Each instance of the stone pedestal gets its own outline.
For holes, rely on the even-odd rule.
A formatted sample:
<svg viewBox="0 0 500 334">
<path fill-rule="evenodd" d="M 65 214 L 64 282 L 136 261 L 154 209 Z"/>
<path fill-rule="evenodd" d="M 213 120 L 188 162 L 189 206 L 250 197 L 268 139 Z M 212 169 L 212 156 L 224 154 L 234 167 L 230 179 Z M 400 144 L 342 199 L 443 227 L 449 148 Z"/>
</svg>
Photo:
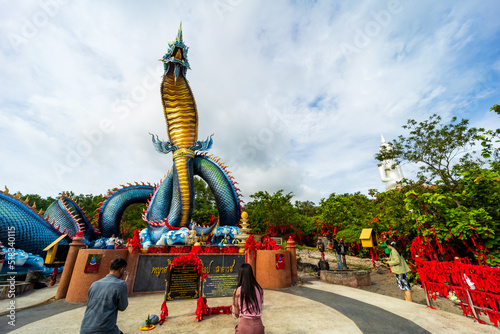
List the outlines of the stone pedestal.
<svg viewBox="0 0 500 334">
<path fill-rule="evenodd" d="M 290 287 L 292 282 L 290 256 L 290 252 L 286 250 L 256 250 L 256 280 L 262 288 L 271 289 L 280 289 Z M 276 254 L 283 254 L 285 258 L 285 269 L 276 269 Z"/>
<path fill-rule="evenodd" d="M 297 265 L 296 252 L 295 241 L 290 236 L 287 242 L 287 248 L 290 252 L 291 269 L 292 283 L 298 282 Z"/>
<path fill-rule="evenodd" d="M 127 260 L 128 254 L 128 250 L 126 249 L 115 250 L 107 249 L 81 249 L 78 253 L 71 280 L 66 295 L 66 302 L 79 303 L 87 302 L 88 291 L 92 283 L 104 277 L 109 273 L 111 262 L 117 258 L 122 258 Z M 84 273 L 87 260 L 89 254 L 102 254 L 100 265 L 97 273 Z"/>
<path fill-rule="evenodd" d="M 353 287 L 367 286 L 371 285 L 370 271 L 362 271 L 351 269 L 346 270 L 320 270 L 320 280 L 328 282 L 335 284 Z"/>
<path fill-rule="evenodd" d="M 126 258 L 127 262 L 127 265 L 126 270 L 129 276 L 124 279 L 127 281 L 127 291 L 130 296 L 133 292 L 133 287 L 135 283 L 136 274 L 138 262 L 139 255 L 139 251 L 134 252 L 133 247 L 128 247 L 128 257 Z"/>
<path fill-rule="evenodd" d="M 67 292 L 73 272 L 79 250 L 86 247 L 84 240 L 83 233 L 77 233 L 69 246 L 69 250 L 65 261 L 64 268 L 55 297 L 57 299 L 61 299 L 66 297 Z"/>
<path fill-rule="evenodd" d="M 251 250 L 246 253 L 246 260 L 250 265 L 252 267 L 254 276 L 256 277 L 256 250 Z"/>
</svg>

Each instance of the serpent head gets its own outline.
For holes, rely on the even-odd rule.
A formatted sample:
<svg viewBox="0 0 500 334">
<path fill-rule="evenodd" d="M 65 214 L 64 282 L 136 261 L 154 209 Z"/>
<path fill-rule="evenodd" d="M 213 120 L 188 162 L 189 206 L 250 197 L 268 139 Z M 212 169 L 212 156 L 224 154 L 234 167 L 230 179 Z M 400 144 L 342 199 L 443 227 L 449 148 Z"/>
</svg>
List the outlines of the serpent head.
<svg viewBox="0 0 500 334">
<path fill-rule="evenodd" d="M 188 48 L 184 43 L 182 36 L 182 24 L 181 22 L 176 39 L 173 41 L 168 43 L 168 49 L 166 53 L 161 60 L 164 64 L 164 74 L 166 75 L 171 68 L 174 72 L 176 81 L 180 72 L 185 78 L 187 69 L 190 69 L 189 63 L 187 58 Z"/>
</svg>

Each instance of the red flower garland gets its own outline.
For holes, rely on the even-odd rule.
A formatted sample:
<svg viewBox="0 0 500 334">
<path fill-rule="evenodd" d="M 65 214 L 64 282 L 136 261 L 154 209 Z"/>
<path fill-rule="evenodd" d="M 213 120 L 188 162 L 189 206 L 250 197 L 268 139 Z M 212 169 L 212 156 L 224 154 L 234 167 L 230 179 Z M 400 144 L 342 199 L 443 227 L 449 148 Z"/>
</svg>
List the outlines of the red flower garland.
<svg viewBox="0 0 500 334">
<path fill-rule="evenodd" d="M 207 315 L 208 315 L 208 308 L 206 298 L 202 298 L 202 296 L 200 296 L 197 301 L 197 306 L 195 314 L 196 314 L 196 319 L 199 321 L 203 320 L 203 317 Z"/>
<path fill-rule="evenodd" d="M 165 322 L 165 319 L 168 315 L 168 309 L 166 303 L 166 299 L 165 299 L 162 304 L 161 309 L 159 324 L 161 325 L 162 324 Z"/>
<path fill-rule="evenodd" d="M 201 260 L 197 255 L 193 253 L 190 253 L 186 255 L 180 255 L 175 258 L 170 265 L 170 268 L 175 267 L 181 267 L 182 265 L 183 269 L 184 269 L 186 265 L 192 265 L 194 266 L 193 270 L 199 274 L 201 281 L 202 281 L 208 277 L 208 273 L 203 273 L 203 264 Z"/>
<path fill-rule="evenodd" d="M 128 238 L 127 240 L 127 244 L 128 246 L 133 248 L 132 252 L 136 252 L 140 250 L 141 248 L 141 240 L 142 240 L 139 235 L 139 231 L 138 229 L 134 229 L 134 234 L 133 238 Z"/>
<path fill-rule="evenodd" d="M 261 250 L 280 250 L 284 248 L 280 245 L 280 246 L 277 245 L 275 240 L 269 237 L 263 237 L 262 242 L 257 243 L 256 245 L 256 249 Z"/>
<path fill-rule="evenodd" d="M 203 264 L 200 258 L 195 254 L 198 254 L 194 252 L 203 253 L 202 249 L 206 247 L 196 246 L 191 249 L 191 253 L 184 255 L 180 255 L 175 258 L 170 265 L 170 270 L 173 267 L 182 267 L 183 269 L 188 265 L 194 265 L 193 269 L 199 276 L 202 283 L 208 276 L 208 273 L 203 273 Z M 203 320 L 203 317 L 212 314 L 231 314 L 231 306 L 208 307 L 206 298 L 202 298 L 202 292 L 197 301 L 196 318 L 199 321 Z M 165 323 L 165 319 L 168 315 L 168 309 L 166 305 L 166 296 L 161 308 L 161 314 L 159 323 L 161 324 Z M 224 247 L 222 250 L 223 253 L 238 253 L 238 247 L 234 246 Z M 210 250 L 215 250 L 215 248 L 207 247 Z M 187 247 L 181 247 L 178 249 L 184 249 Z"/>
<path fill-rule="evenodd" d="M 255 250 L 256 248 L 256 242 L 252 234 L 251 234 L 246 241 L 245 246 L 245 262 L 249 263 L 248 262 L 248 254 L 250 254 L 250 252 L 254 251 L 254 260 L 256 256 Z"/>
<path fill-rule="evenodd" d="M 248 252 L 249 252 L 256 249 L 256 242 L 253 236 L 254 235 L 249 235 L 249 236 L 245 244 L 245 251 Z"/>
<path fill-rule="evenodd" d="M 216 314 L 224 314 L 228 315 L 232 313 L 231 308 L 231 306 L 208 307 L 207 300 L 207 299 L 200 296 L 197 301 L 196 318 L 199 321 L 203 320 L 204 317 L 209 315 Z"/>
<path fill-rule="evenodd" d="M 220 253 L 229 254 L 235 254 L 239 252 L 239 246 L 227 246 L 223 247 L 215 246 L 183 246 L 179 247 L 173 246 L 150 246 L 147 251 L 150 253 L 168 253 L 172 254 L 191 253 L 203 254 L 206 253 L 216 254 Z"/>
<path fill-rule="evenodd" d="M 469 295 L 473 305 L 479 306 L 477 313 L 481 314 L 481 311 L 489 316 L 490 321 L 498 327 L 500 320 L 500 268 L 489 267 L 482 265 L 473 265 L 466 263 L 459 259 L 452 261 L 445 262 L 431 261 L 424 261 L 420 257 L 416 257 L 417 270 L 421 280 L 426 289 L 428 297 L 435 300 L 438 293 L 442 297 L 446 297 L 450 291 L 454 291 L 459 299 L 464 315 L 469 315 L 474 316 L 467 294 Z M 485 323 L 481 319 L 476 319 L 479 323 Z"/>
</svg>

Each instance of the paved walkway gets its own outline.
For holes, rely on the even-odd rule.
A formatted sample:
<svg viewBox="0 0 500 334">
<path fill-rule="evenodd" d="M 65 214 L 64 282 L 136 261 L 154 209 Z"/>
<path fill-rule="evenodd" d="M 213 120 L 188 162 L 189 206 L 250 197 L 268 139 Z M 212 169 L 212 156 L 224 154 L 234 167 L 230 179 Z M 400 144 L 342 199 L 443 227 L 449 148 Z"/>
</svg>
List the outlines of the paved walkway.
<svg viewBox="0 0 500 334">
<path fill-rule="evenodd" d="M 472 319 L 438 310 L 433 310 L 422 305 L 357 289 L 312 280 L 312 283 L 281 290 L 265 290 L 264 297 L 263 320 L 267 333 L 393 333 L 470 333 L 500 334 L 500 330 L 495 327 L 477 324 Z M 36 290 L 28 294 L 24 294 L 17 298 L 16 305 L 29 308 L 16 310 L 16 328 L 9 325 L 6 313 L 0 316 L 0 333 L 78 333 L 85 309 L 85 304 L 76 304 L 68 303 L 63 300 L 47 302 L 55 293 L 56 288 Z M 228 315 L 212 315 L 199 322 L 195 321 L 196 300 L 182 300 L 168 303 L 169 315 L 165 324 L 154 329 L 153 333 L 234 333 L 234 326 L 239 322 Z M 159 315 L 163 294 L 131 295 L 127 311 L 119 312 L 118 324 L 123 333 L 142 333 L 139 329 L 140 324 L 150 313 Z M 222 306 L 231 304 L 230 297 L 208 299 L 208 306 Z M 0 313 L 5 311 L 9 300 L 2 300 L 0 304 Z"/>
</svg>

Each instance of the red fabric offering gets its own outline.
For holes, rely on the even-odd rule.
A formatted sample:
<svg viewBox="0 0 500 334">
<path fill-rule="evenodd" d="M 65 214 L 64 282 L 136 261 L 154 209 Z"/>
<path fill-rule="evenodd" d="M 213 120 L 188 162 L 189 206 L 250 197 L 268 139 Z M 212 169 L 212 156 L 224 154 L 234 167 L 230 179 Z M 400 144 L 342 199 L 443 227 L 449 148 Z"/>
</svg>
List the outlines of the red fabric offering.
<svg viewBox="0 0 500 334">
<path fill-rule="evenodd" d="M 418 273 L 423 285 L 425 286 L 427 296 L 435 300 L 437 296 L 446 297 L 450 291 L 455 293 L 462 308 L 463 314 L 473 316 L 480 324 L 485 322 L 475 317 L 472 308 L 475 307 L 478 314 L 482 312 L 487 315 L 492 323 L 498 327 L 500 320 L 500 268 L 490 267 L 483 265 L 473 265 L 466 263 L 466 259 L 457 259 L 454 261 L 441 262 L 435 261 L 426 261 L 417 256 L 415 259 Z M 472 305 L 468 304 L 470 299 Z"/>
</svg>

